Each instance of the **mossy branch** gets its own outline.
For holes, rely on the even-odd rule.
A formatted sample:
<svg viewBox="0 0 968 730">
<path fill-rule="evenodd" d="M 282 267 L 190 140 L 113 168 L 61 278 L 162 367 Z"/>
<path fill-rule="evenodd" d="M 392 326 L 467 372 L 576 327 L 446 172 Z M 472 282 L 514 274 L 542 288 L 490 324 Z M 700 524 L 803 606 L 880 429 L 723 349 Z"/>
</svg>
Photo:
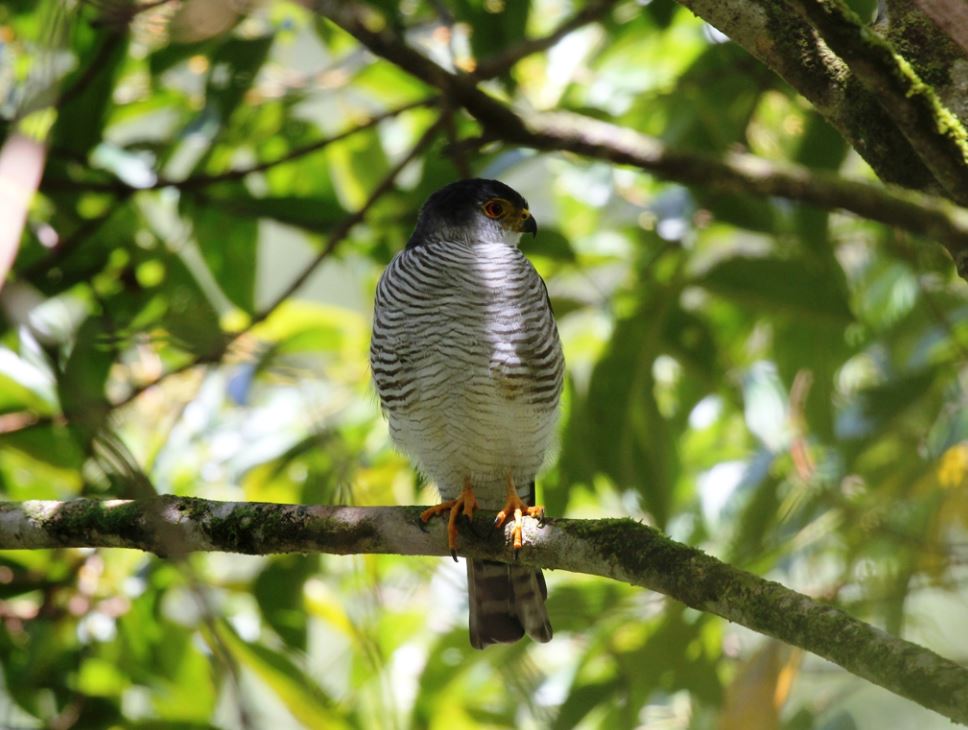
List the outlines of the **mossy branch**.
<svg viewBox="0 0 968 730">
<path fill-rule="evenodd" d="M 964 52 L 968 54 L 968 7 L 960 0 L 915 0 L 915 3 L 925 15 L 929 16 L 932 20 L 948 37 L 959 45 Z"/>
<path fill-rule="evenodd" d="M 698 610 L 707 611 L 835 662 L 850 672 L 962 724 L 968 724 L 968 669 L 917 645 L 892 636 L 837 609 L 775 583 L 730 566 L 694 548 L 676 542 L 651 528 L 627 519 L 582 520 L 550 519 L 541 524 L 528 518 L 525 530 L 526 547 L 517 559 L 523 565 L 601 576 L 660 592 Z M 78 547 L 133 548 L 175 558 L 196 551 L 221 551 L 250 554 L 317 552 L 340 554 L 376 553 L 433 556 L 447 555 L 444 520 L 436 520 L 426 527 L 419 521 L 419 507 L 349 507 L 213 501 L 194 498 L 165 496 L 143 500 L 80 500 L 0 503 L 0 549 L 40 549 Z M 461 525 L 461 554 L 476 558 L 511 561 L 510 532 L 491 529 L 493 515 L 480 512 L 471 525 Z"/>
<path fill-rule="evenodd" d="M 911 65 L 902 56 L 898 55 L 887 41 L 865 25 L 839 0 L 787 0 L 788 4 L 815 27 L 826 44 L 840 57 L 867 88 L 880 99 L 881 105 L 952 199 L 963 205 L 968 204 L 968 136 L 956 116 L 946 109 L 930 85 L 921 80 Z"/>
<path fill-rule="evenodd" d="M 942 188 L 874 93 L 866 87 L 847 64 L 827 46 L 808 22 L 791 11 L 786 3 L 773 0 L 676 0 L 682 5 L 722 32 L 773 71 L 810 102 L 865 160 L 883 181 L 931 193 L 940 192 Z"/>
</svg>

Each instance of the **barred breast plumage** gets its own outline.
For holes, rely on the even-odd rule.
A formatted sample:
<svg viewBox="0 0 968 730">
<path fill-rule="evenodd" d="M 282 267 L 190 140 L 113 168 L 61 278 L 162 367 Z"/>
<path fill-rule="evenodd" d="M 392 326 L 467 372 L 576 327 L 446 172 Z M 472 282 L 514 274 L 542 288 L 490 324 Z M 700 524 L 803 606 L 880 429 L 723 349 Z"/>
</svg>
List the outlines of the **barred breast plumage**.
<svg viewBox="0 0 968 730">
<path fill-rule="evenodd" d="M 468 482 L 482 508 L 501 509 L 510 475 L 521 499 L 534 504 L 534 480 L 553 442 L 565 363 L 544 282 L 516 246 L 524 221 L 536 230 L 523 198 L 497 181 L 472 180 L 453 184 L 431 197 L 422 209 L 416 230 L 406 249 L 395 256 L 384 273 L 377 288 L 370 358 L 373 376 L 393 440 L 437 486 L 444 500 L 454 500 Z M 551 630 L 544 607 L 545 585 L 539 570 L 483 561 L 468 561 L 472 645 L 515 640 L 525 632 L 540 640 L 550 640 Z"/>
<path fill-rule="evenodd" d="M 543 283 L 529 262 L 517 249 L 501 244 L 471 246 L 436 242 L 403 251 L 392 260 L 378 287 L 372 343 L 372 370 L 380 398 L 388 417 L 391 435 L 400 448 L 413 457 L 421 471 L 436 482 L 443 498 L 455 498 L 465 476 L 470 476 L 480 505 L 498 510 L 503 502 L 507 471 L 524 491 L 538 472 L 552 441 L 563 374 L 563 357 Z"/>
</svg>

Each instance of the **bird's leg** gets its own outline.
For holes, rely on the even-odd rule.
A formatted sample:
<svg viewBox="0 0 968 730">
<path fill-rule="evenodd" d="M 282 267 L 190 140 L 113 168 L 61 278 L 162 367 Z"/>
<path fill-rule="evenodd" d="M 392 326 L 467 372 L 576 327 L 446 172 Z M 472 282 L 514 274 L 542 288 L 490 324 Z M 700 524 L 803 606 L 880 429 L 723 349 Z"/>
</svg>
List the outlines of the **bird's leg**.
<svg viewBox="0 0 968 730">
<path fill-rule="evenodd" d="M 506 483 L 506 501 L 503 507 L 495 519 L 495 527 L 502 528 L 508 517 L 513 514 L 514 520 L 514 526 L 512 535 L 514 551 L 519 551 L 523 545 L 523 514 L 538 518 L 543 515 L 545 509 L 541 506 L 528 506 L 519 496 L 511 474 L 509 472 Z"/>
<path fill-rule="evenodd" d="M 470 521 L 478 505 L 477 500 L 473 492 L 470 478 L 465 476 L 463 487 L 459 496 L 453 500 L 446 500 L 423 511 L 420 516 L 421 522 L 426 523 L 433 517 L 444 512 L 449 512 L 447 528 L 449 549 L 454 560 L 457 561 L 457 527 L 456 522 L 459 515 L 463 514 Z"/>
</svg>

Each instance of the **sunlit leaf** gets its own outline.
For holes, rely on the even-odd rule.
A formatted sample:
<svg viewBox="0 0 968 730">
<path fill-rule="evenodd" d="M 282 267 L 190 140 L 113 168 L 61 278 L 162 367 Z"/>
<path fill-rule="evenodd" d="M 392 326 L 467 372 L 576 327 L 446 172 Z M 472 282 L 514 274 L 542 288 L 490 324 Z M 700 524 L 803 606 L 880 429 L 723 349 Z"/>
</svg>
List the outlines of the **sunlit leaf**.
<svg viewBox="0 0 968 730">
<path fill-rule="evenodd" d="M 240 663 L 250 670 L 276 694 L 293 716 L 307 727 L 317 726 L 321 723 L 333 728 L 349 727 L 332 701 L 323 691 L 316 682 L 284 655 L 259 644 L 243 641 L 224 622 L 220 627 L 220 635 Z"/>
<path fill-rule="evenodd" d="M 211 272 L 225 294 L 232 302 L 247 312 L 254 312 L 256 254 L 258 243 L 258 228 L 256 219 L 238 215 L 227 218 L 211 206 L 186 204 L 185 210 L 192 222 L 193 231 L 201 253 Z"/>
</svg>

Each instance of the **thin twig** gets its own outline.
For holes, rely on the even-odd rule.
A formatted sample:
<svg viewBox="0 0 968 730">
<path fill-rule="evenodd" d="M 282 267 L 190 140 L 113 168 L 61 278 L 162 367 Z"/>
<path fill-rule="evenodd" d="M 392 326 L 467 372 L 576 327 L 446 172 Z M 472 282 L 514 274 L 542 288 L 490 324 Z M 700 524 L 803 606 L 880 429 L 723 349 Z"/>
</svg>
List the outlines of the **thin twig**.
<svg viewBox="0 0 968 730">
<path fill-rule="evenodd" d="M 491 79 L 503 74 L 527 56 L 547 50 L 574 31 L 598 20 L 615 6 L 617 0 L 598 0 L 589 3 L 568 18 L 546 36 L 529 39 L 494 56 L 480 61 L 471 76 L 481 80 Z"/>
<path fill-rule="evenodd" d="M 82 243 L 95 233 L 121 209 L 122 205 L 133 192 L 132 188 L 116 191 L 118 197 L 99 215 L 93 218 L 84 219 L 69 235 L 59 241 L 53 249 L 47 255 L 28 266 L 24 270 L 17 273 L 18 278 L 32 279 L 45 273 L 72 254 Z"/>
<path fill-rule="evenodd" d="M 428 128 L 411 149 L 384 177 L 357 211 L 343 220 L 331 231 L 325 244 L 321 250 L 300 274 L 262 310 L 254 315 L 251 324 L 243 331 L 248 331 L 255 324 L 264 320 L 283 302 L 295 293 L 312 275 L 323 262 L 329 256 L 348 234 L 352 228 L 362 221 L 371 207 L 391 189 L 402 170 L 414 160 L 430 143 L 443 124 L 442 115 Z"/>
<path fill-rule="evenodd" d="M 107 181 L 88 181 L 59 178 L 45 178 L 43 188 L 48 190 L 81 189 L 91 191 L 118 192 L 129 191 L 143 191 L 172 188 L 185 190 L 244 179 L 247 175 L 266 171 L 279 165 L 285 164 L 319 151 L 328 146 L 341 141 L 360 132 L 368 130 L 386 120 L 413 109 L 435 105 L 438 100 L 438 96 L 434 96 L 403 104 L 376 115 L 355 126 L 300 147 L 295 148 L 275 159 L 263 161 L 249 166 L 236 168 L 221 173 L 207 174 L 201 173 L 179 180 L 173 180 L 160 176 L 150 185 L 135 187 L 119 179 Z"/>
</svg>

